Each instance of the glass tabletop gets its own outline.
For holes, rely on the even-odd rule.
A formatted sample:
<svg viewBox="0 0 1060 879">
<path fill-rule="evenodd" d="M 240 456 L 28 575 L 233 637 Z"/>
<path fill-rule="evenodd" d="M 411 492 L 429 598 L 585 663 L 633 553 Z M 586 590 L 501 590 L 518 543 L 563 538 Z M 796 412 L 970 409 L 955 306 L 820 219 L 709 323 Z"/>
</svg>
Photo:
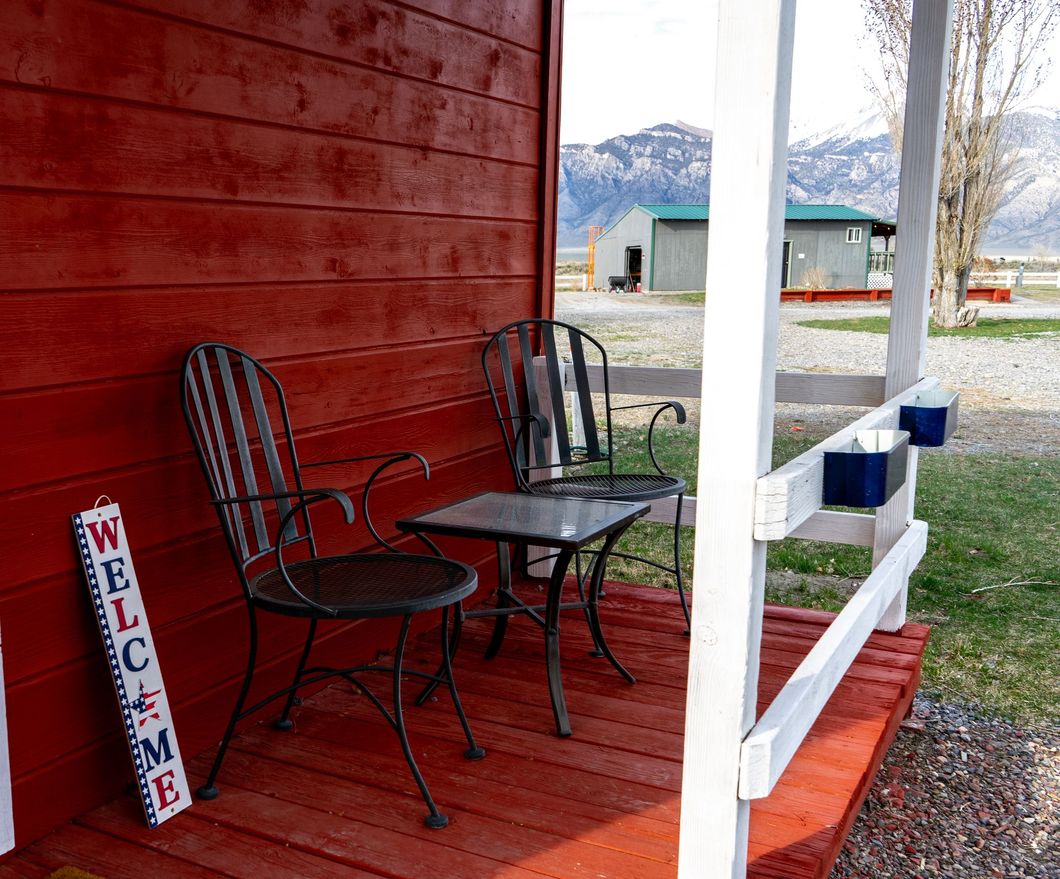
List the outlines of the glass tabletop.
<svg viewBox="0 0 1060 879">
<path fill-rule="evenodd" d="M 617 529 L 624 527 L 650 510 L 650 506 L 642 502 L 623 502 L 557 497 L 548 497 L 512 492 L 486 492 L 401 521 L 396 524 L 401 530 L 515 541 L 523 541 L 550 547 L 577 549 Z"/>
</svg>

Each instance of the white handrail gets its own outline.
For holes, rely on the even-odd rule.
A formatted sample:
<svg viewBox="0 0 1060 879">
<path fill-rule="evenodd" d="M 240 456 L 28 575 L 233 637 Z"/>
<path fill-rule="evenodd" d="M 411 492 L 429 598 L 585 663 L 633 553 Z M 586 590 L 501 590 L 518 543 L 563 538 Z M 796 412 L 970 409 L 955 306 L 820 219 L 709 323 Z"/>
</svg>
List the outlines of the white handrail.
<svg viewBox="0 0 1060 879">
<path fill-rule="evenodd" d="M 875 375 L 858 375 L 777 371 L 775 388 L 776 402 L 866 406 L 877 406 L 884 402 L 884 377 Z M 702 383 L 702 370 L 697 368 L 676 368 L 608 365 L 609 385 L 612 394 L 656 396 L 661 399 L 680 398 L 700 398 Z M 590 388 L 595 392 L 603 392 L 603 366 L 590 364 L 586 366 Z M 573 387 L 574 373 L 573 366 L 568 364 L 566 372 L 566 387 Z"/>
<path fill-rule="evenodd" d="M 829 626 L 746 737 L 742 746 L 739 797 L 744 800 L 767 797 L 846 672 L 896 595 L 904 588 L 910 574 L 926 551 L 927 524 L 915 520 Z"/>
</svg>

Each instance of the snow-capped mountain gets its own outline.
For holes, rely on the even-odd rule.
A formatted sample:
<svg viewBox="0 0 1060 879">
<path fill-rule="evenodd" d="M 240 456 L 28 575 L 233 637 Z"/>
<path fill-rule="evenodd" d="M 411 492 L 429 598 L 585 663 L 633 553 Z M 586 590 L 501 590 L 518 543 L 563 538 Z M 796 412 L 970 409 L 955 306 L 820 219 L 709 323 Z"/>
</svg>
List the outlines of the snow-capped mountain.
<svg viewBox="0 0 1060 879">
<path fill-rule="evenodd" d="M 570 144 L 562 146 L 559 192 L 560 246 L 584 246 L 588 224 L 610 225 L 634 203 L 703 203 L 708 201 L 712 132 L 680 122 L 660 124 L 633 134 L 615 137 L 596 145 Z M 896 217 L 899 167 L 884 120 L 879 114 L 868 113 L 846 124 L 797 140 L 789 149 L 787 197 L 790 202 L 845 204 L 888 219 Z M 1010 123 L 1021 146 L 1016 168 L 985 241 L 993 250 L 1031 251 L 1039 247 L 1060 251 L 1060 109 L 1030 109 L 1011 114 Z"/>
</svg>

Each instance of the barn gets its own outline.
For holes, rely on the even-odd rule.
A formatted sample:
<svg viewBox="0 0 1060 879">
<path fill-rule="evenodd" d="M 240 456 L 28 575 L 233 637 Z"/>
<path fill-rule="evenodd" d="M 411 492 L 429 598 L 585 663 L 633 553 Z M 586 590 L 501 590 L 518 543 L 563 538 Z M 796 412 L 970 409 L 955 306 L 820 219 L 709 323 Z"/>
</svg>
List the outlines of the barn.
<svg viewBox="0 0 1060 879">
<path fill-rule="evenodd" d="M 609 278 L 623 276 L 633 288 L 639 283 L 644 291 L 703 290 L 706 268 L 710 205 L 635 204 L 595 241 L 594 288 L 608 288 Z M 872 237 L 893 237 L 894 225 L 862 211 L 842 205 L 790 205 L 785 205 L 782 287 L 812 286 L 832 289 L 867 286 Z"/>
</svg>

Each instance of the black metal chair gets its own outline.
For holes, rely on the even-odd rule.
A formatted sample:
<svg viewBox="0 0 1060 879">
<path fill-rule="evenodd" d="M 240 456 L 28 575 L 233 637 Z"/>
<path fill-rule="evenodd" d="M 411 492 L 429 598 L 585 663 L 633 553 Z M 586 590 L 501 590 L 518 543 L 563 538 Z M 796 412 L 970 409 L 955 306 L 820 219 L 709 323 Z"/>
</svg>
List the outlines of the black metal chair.
<svg viewBox="0 0 1060 879">
<path fill-rule="evenodd" d="M 368 495 L 376 478 L 391 465 L 414 459 L 429 479 L 428 463 L 418 454 L 409 451 L 303 464 L 298 461 L 284 395 L 279 382 L 262 364 L 241 351 L 220 343 L 203 343 L 189 350 L 183 365 L 181 392 L 183 410 L 221 525 L 241 581 L 249 617 L 250 648 L 244 680 L 209 776 L 196 793 L 205 800 L 219 795 L 215 782 L 237 722 L 276 700 L 286 696 L 276 727 L 285 731 L 293 726 L 290 716 L 299 688 L 337 676 L 347 680 L 371 701 L 397 733 L 406 760 L 429 811 L 424 823 L 435 828 L 447 826 L 448 818 L 437 809 L 411 751 L 404 724 L 401 701 L 402 675 L 413 675 L 447 685 L 468 743 L 467 759 L 479 759 L 486 753 L 476 745 L 460 701 L 452 675 L 449 627 L 450 608 L 456 605 L 453 639 L 459 638 L 460 601 L 474 592 L 478 579 L 472 567 L 443 558 L 429 538 L 420 537 L 434 555 L 402 553 L 380 536 L 369 517 Z M 306 488 L 301 474 L 304 468 L 380 459 L 366 482 L 360 506 L 367 529 L 383 551 L 329 556 L 319 555 L 310 516 L 310 505 L 331 499 L 341 506 L 347 525 L 354 521 L 354 507 L 346 493 L 331 488 Z M 306 667 L 319 621 L 398 617 L 401 623 L 392 666 Z M 257 611 L 309 619 L 308 633 L 291 684 L 244 708 L 254 674 L 258 642 Z M 435 675 L 402 667 L 412 614 L 441 608 L 442 663 Z M 356 675 L 369 671 L 387 672 L 392 677 L 392 712 Z M 290 561 L 283 554 L 294 550 L 302 558 Z M 277 416 L 282 426 L 274 433 L 272 423 Z"/>
<path fill-rule="evenodd" d="M 677 401 L 663 401 L 612 407 L 605 349 L 592 337 L 570 324 L 548 319 L 529 319 L 508 324 L 492 336 L 482 353 L 482 364 L 518 490 L 533 494 L 614 500 L 645 501 L 677 496 L 673 543 L 674 567 L 615 550 L 609 554 L 654 566 L 673 575 L 687 625 L 691 621 L 680 566 L 681 505 L 686 487 L 684 479 L 666 474 L 656 459 L 653 440 L 656 423 L 663 413 L 672 409 L 679 424 L 686 422 L 685 410 Z M 649 426 L 647 448 L 655 473 L 615 473 L 612 416 L 614 411 L 655 407 Z M 598 424 L 589 378 L 590 358 L 602 369 L 602 435 Z M 584 437 L 575 438 L 567 422 L 564 394 L 572 390 L 577 393 L 577 410 L 571 416 L 579 417 Z M 575 473 L 553 478 L 534 479 L 536 473 L 558 466 L 578 468 Z M 545 354 L 546 368 L 537 372 L 532 360 L 537 350 Z M 549 439 L 554 435 L 557 458 L 551 459 Z M 592 472 L 599 469 L 587 465 L 606 463 L 606 472 Z M 572 372 L 575 386 L 571 387 L 565 377 Z M 543 402 L 551 409 L 551 418 L 545 416 Z"/>
</svg>

